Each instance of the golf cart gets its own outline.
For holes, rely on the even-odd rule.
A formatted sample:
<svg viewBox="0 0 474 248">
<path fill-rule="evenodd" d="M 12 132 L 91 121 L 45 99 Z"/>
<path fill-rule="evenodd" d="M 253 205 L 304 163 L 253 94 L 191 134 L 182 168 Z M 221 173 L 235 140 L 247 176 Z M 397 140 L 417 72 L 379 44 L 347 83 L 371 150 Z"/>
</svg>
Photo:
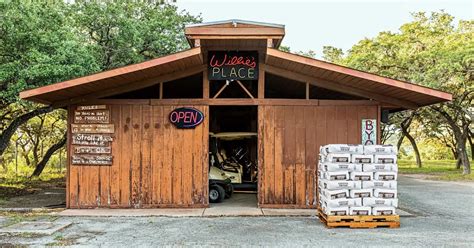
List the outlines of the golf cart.
<svg viewBox="0 0 474 248">
<path fill-rule="evenodd" d="M 249 132 L 228 132 L 224 133 L 210 133 L 209 160 L 210 167 L 209 172 L 209 197 L 211 202 L 220 202 L 225 198 L 230 198 L 234 190 L 251 192 L 255 192 L 257 188 L 257 168 L 256 163 L 252 162 L 249 155 L 248 141 L 257 137 L 257 133 Z M 226 154 L 229 149 L 231 151 L 230 155 Z"/>
</svg>

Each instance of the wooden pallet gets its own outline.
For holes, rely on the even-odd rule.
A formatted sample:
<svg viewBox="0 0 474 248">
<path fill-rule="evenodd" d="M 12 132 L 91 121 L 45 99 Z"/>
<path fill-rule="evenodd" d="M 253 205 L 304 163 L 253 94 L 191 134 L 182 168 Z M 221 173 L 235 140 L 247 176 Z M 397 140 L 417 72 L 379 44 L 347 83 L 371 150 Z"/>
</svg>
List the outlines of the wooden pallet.
<svg viewBox="0 0 474 248">
<path fill-rule="evenodd" d="M 400 221 L 399 215 L 377 216 L 373 215 L 365 216 L 328 216 L 318 209 L 319 217 L 320 221 L 325 224 L 329 228 L 343 227 L 350 228 L 379 228 L 383 227 L 390 228 L 400 228 Z"/>
</svg>

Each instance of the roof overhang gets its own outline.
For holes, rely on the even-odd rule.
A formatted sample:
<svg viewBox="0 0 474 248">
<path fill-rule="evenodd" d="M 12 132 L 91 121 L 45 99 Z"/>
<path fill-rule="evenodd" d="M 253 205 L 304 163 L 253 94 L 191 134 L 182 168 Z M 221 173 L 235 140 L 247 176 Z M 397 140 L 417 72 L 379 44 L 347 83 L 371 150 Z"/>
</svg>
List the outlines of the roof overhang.
<svg viewBox="0 0 474 248">
<path fill-rule="evenodd" d="M 451 94 L 430 88 L 361 71 L 323 61 L 270 48 L 268 47 L 265 60 L 266 66 L 266 71 L 272 73 L 292 78 L 301 81 L 332 90 L 354 95 L 365 97 L 383 103 L 395 109 L 413 109 L 424 106 L 452 100 Z"/>
<path fill-rule="evenodd" d="M 160 82 L 173 80 L 174 75 L 179 76 L 185 76 L 182 71 L 193 73 L 204 70 L 201 48 L 193 48 L 184 51 L 143 62 L 126 66 L 70 80 L 20 92 L 20 98 L 54 106 L 60 107 L 92 98 L 98 98 L 146 87 Z"/>
</svg>

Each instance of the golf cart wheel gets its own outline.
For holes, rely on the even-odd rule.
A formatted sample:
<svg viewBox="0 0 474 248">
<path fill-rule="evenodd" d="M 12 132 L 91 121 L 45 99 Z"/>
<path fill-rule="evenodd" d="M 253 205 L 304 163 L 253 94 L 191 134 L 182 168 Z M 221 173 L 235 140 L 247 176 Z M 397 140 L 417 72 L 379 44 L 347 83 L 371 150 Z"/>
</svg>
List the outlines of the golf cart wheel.
<svg viewBox="0 0 474 248">
<path fill-rule="evenodd" d="M 229 184 L 227 187 L 225 195 L 226 200 L 227 199 L 231 197 L 234 191 L 234 188 L 232 184 Z"/>
<path fill-rule="evenodd" d="M 211 203 L 219 203 L 223 201 L 225 197 L 226 192 L 225 192 L 224 188 L 218 185 L 213 185 L 210 187 L 209 194 L 209 199 Z"/>
</svg>

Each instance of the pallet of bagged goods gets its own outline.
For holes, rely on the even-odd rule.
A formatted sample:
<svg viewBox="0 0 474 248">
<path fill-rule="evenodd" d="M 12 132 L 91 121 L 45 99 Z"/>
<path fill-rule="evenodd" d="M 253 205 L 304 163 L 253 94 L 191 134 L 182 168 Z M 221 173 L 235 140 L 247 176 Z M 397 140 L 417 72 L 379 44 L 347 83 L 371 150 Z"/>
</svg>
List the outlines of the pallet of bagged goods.
<svg viewBox="0 0 474 248">
<path fill-rule="evenodd" d="M 400 226 L 399 217 L 395 211 L 398 206 L 397 187 L 397 149 L 390 145 L 362 145 L 330 144 L 320 147 L 318 171 L 318 209 L 320 220 L 328 227 L 372 228 L 383 227 L 396 228 Z"/>
</svg>

